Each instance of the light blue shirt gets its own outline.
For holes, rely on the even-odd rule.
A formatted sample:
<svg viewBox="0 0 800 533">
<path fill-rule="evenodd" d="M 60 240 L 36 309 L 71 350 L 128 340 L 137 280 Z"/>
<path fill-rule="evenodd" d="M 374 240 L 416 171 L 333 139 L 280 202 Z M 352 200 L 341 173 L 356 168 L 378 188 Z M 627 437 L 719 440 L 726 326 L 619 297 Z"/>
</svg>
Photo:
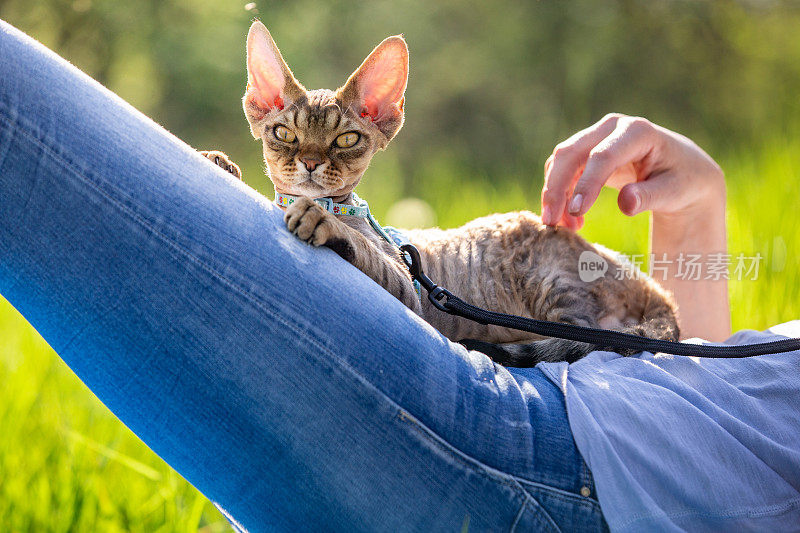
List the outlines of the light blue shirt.
<svg viewBox="0 0 800 533">
<path fill-rule="evenodd" d="M 570 425 L 578 447 L 594 474 L 599 501 L 612 531 L 800 531 L 800 351 L 740 359 L 706 359 L 646 353 L 628 358 L 610 352 L 595 352 L 573 364 L 549 363 L 538 366 L 564 391 Z M 731 337 L 726 344 L 765 342 L 787 336 L 800 337 L 800 321 L 793 321 L 762 332 L 743 330 Z"/>
</svg>

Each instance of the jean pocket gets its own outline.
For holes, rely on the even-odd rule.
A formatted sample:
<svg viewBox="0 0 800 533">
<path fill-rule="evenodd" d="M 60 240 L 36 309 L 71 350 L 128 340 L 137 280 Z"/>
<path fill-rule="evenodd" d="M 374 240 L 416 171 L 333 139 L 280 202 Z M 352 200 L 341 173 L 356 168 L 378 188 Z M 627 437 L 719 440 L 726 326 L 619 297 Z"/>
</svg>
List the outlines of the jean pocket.
<svg viewBox="0 0 800 533">
<path fill-rule="evenodd" d="M 536 502 L 553 518 L 559 531 L 580 532 L 607 532 L 608 528 L 598 501 L 590 497 L 586 497 L 556 488 L 522 479 L 516 479 L 531 499 Z"/>
<path fill-rule="evenodd" d="M 496 469 L 466 454 L 448 442 L 405 410 L 399 409 L 396 417 L 429 448 L 435 450 L 436 454 L 444 459 L 450 469 L 461 471 L 460 477 L 466 476 L 482 479 L 483 483 L 475 483 L 469 488 L 477 503 L 477 507 L 485 512 L 494 512 L 505 515 L 507 519 L 499 521 L 504 525 L 490 528 L 493 531 L 529 531 L 558 532 L 563 531 L 557 526 L 558 520 L 550 516 L 550 512 L 524 488 L 516 477 Z M 505 500 L 496 508 L 488 509 L 486 502 L 501 495 Z M 472 491 L 480 484 L 487 493 Z M 470 532 L 475 528 L 469 527 Z"/>
</svg>

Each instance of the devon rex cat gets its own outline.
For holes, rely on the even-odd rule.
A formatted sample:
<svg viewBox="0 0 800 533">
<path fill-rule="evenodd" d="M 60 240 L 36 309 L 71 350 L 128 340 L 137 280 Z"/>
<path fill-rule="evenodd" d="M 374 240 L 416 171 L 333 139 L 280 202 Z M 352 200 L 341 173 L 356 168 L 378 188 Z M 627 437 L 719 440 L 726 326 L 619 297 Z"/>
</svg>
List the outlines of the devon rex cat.
<svg viewBox="0 0 800 533">
<path fill-rule="evenodd" d="M 541 361 L 574 361 L 597 347 L 579 342 L 538 337 L 529 333 L 479 324 L 443 313 L 424 298 L 420 300 L 397 248 L 379 235 L 363 217 L 338 216 L 322 208 L 313 198 L 329 198 L 338 204 L 356 205 L 352 192 L 361 179 L 373 155 L 387 145 L 403 125 L 404 94 L 408 76 L 408 49 L 402 36 L 389 37 L 379 44 L 339 90 L 307 90 L 295 79 L 263 23 L 253 22 L 247 38 L 248 85 L 242 103 L 253 136 L 263 141 L 263 154 L 277 194 L 292 195 L 285 216 L 286 226 L 296 236 L 314 246 L 326 246 L 351 263 L 450 338 L 486 353 L 496 362 L 514 366 L 532 366 Z M 407 230 L 406 236 L 420 251 L 425 271 L 437 282 L 476 305 L 501 312 L 545 320 L 612 329 L 677 341 L 676 304 L 662 287 L 604 248 L 591 245 L 570 230 L 544 226 L 537 215 L 525 211 L 481 217 L 457 229 Z M 578 270 L 579 256 L 587 250 L 596 253 L 608 263 L 606 275 L 590 282 L 581 281 Z M 238 176 L 240 171 L 221 152 L 209 152 L 205 155 Z"/>
</svg>

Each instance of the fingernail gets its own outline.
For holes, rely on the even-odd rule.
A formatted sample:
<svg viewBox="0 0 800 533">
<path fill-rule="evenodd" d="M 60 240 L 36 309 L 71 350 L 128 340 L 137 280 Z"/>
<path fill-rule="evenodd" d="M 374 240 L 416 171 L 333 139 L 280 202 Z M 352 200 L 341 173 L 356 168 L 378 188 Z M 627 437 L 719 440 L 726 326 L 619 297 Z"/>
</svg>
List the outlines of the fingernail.
<svg viewBox="0 0 800 533">
<path fill-rule="evenodd" d="M 639 194 L 635 189 L 633 192 L 634 203 L 633 208 L 633 214 L 634 214 L 638 213 L 641 206 L 641 198 Z"/>
<path fill-rule="evenodd" d="M 569 212 L 574 215 L 579 213 L 581 209 L 583 201 L 583 196 L 579 193 L 574 196 L 571 201 L 569 207 Z"/>
<path fill-rule="evenodd" d="M 545 205 L 542 209 L 542 222 L 546 225 L 552 225 L 553 223 L 551 219 L 551 211 L 549 207 L 550 206 Z"/>
</svg>

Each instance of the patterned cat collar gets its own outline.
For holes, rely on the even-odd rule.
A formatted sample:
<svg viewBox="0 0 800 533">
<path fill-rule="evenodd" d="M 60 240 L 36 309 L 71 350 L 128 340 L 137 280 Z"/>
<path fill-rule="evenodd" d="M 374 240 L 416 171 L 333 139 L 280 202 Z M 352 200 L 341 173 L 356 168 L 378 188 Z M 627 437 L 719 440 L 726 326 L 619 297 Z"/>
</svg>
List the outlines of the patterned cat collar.
<svg viewBox="0 0 800 533">
<path fill-rule="evenodd" d="M 387 242 L 399 248 L 403 245 L 409 243 L 407 237 L 399 230 L 393 227 L 389 226 L 384 227 L 380 225 L 370 212 L 369 207 L 367 202 L 361 199 L 353 192 L 352 197 L 354 201 L 357 205 L 351 205 L 333 202 L 331 198 L 315 198 L 314 201 L 323 208 L 335 215 L 365 218 L 376 233 Z M 283 208 L 287 208 L 295 202 L 300 197 L 286 194 L 275 191 L 275 196 L 274 203 Z M 418 297 L 422 301 L 420 284 L 417 280 L 413 280 L 413 284 Z"/>
<path fill-rule="evenodd" d="M 354 216 L 362 218 L 367 218 L 370 214 L 368 204 L 353 193 L 352 196 L 357 205 L 352 205 L 334 202 L 331 198 L 324 197 L 322 198 L 315 198 L 314 201 L 322 207 L 335 215 L 346 216 Z M 282 193 L 276 191 L 274 203 L 283 208 L 287 208 L 301 197 Z"/>
</svg>

